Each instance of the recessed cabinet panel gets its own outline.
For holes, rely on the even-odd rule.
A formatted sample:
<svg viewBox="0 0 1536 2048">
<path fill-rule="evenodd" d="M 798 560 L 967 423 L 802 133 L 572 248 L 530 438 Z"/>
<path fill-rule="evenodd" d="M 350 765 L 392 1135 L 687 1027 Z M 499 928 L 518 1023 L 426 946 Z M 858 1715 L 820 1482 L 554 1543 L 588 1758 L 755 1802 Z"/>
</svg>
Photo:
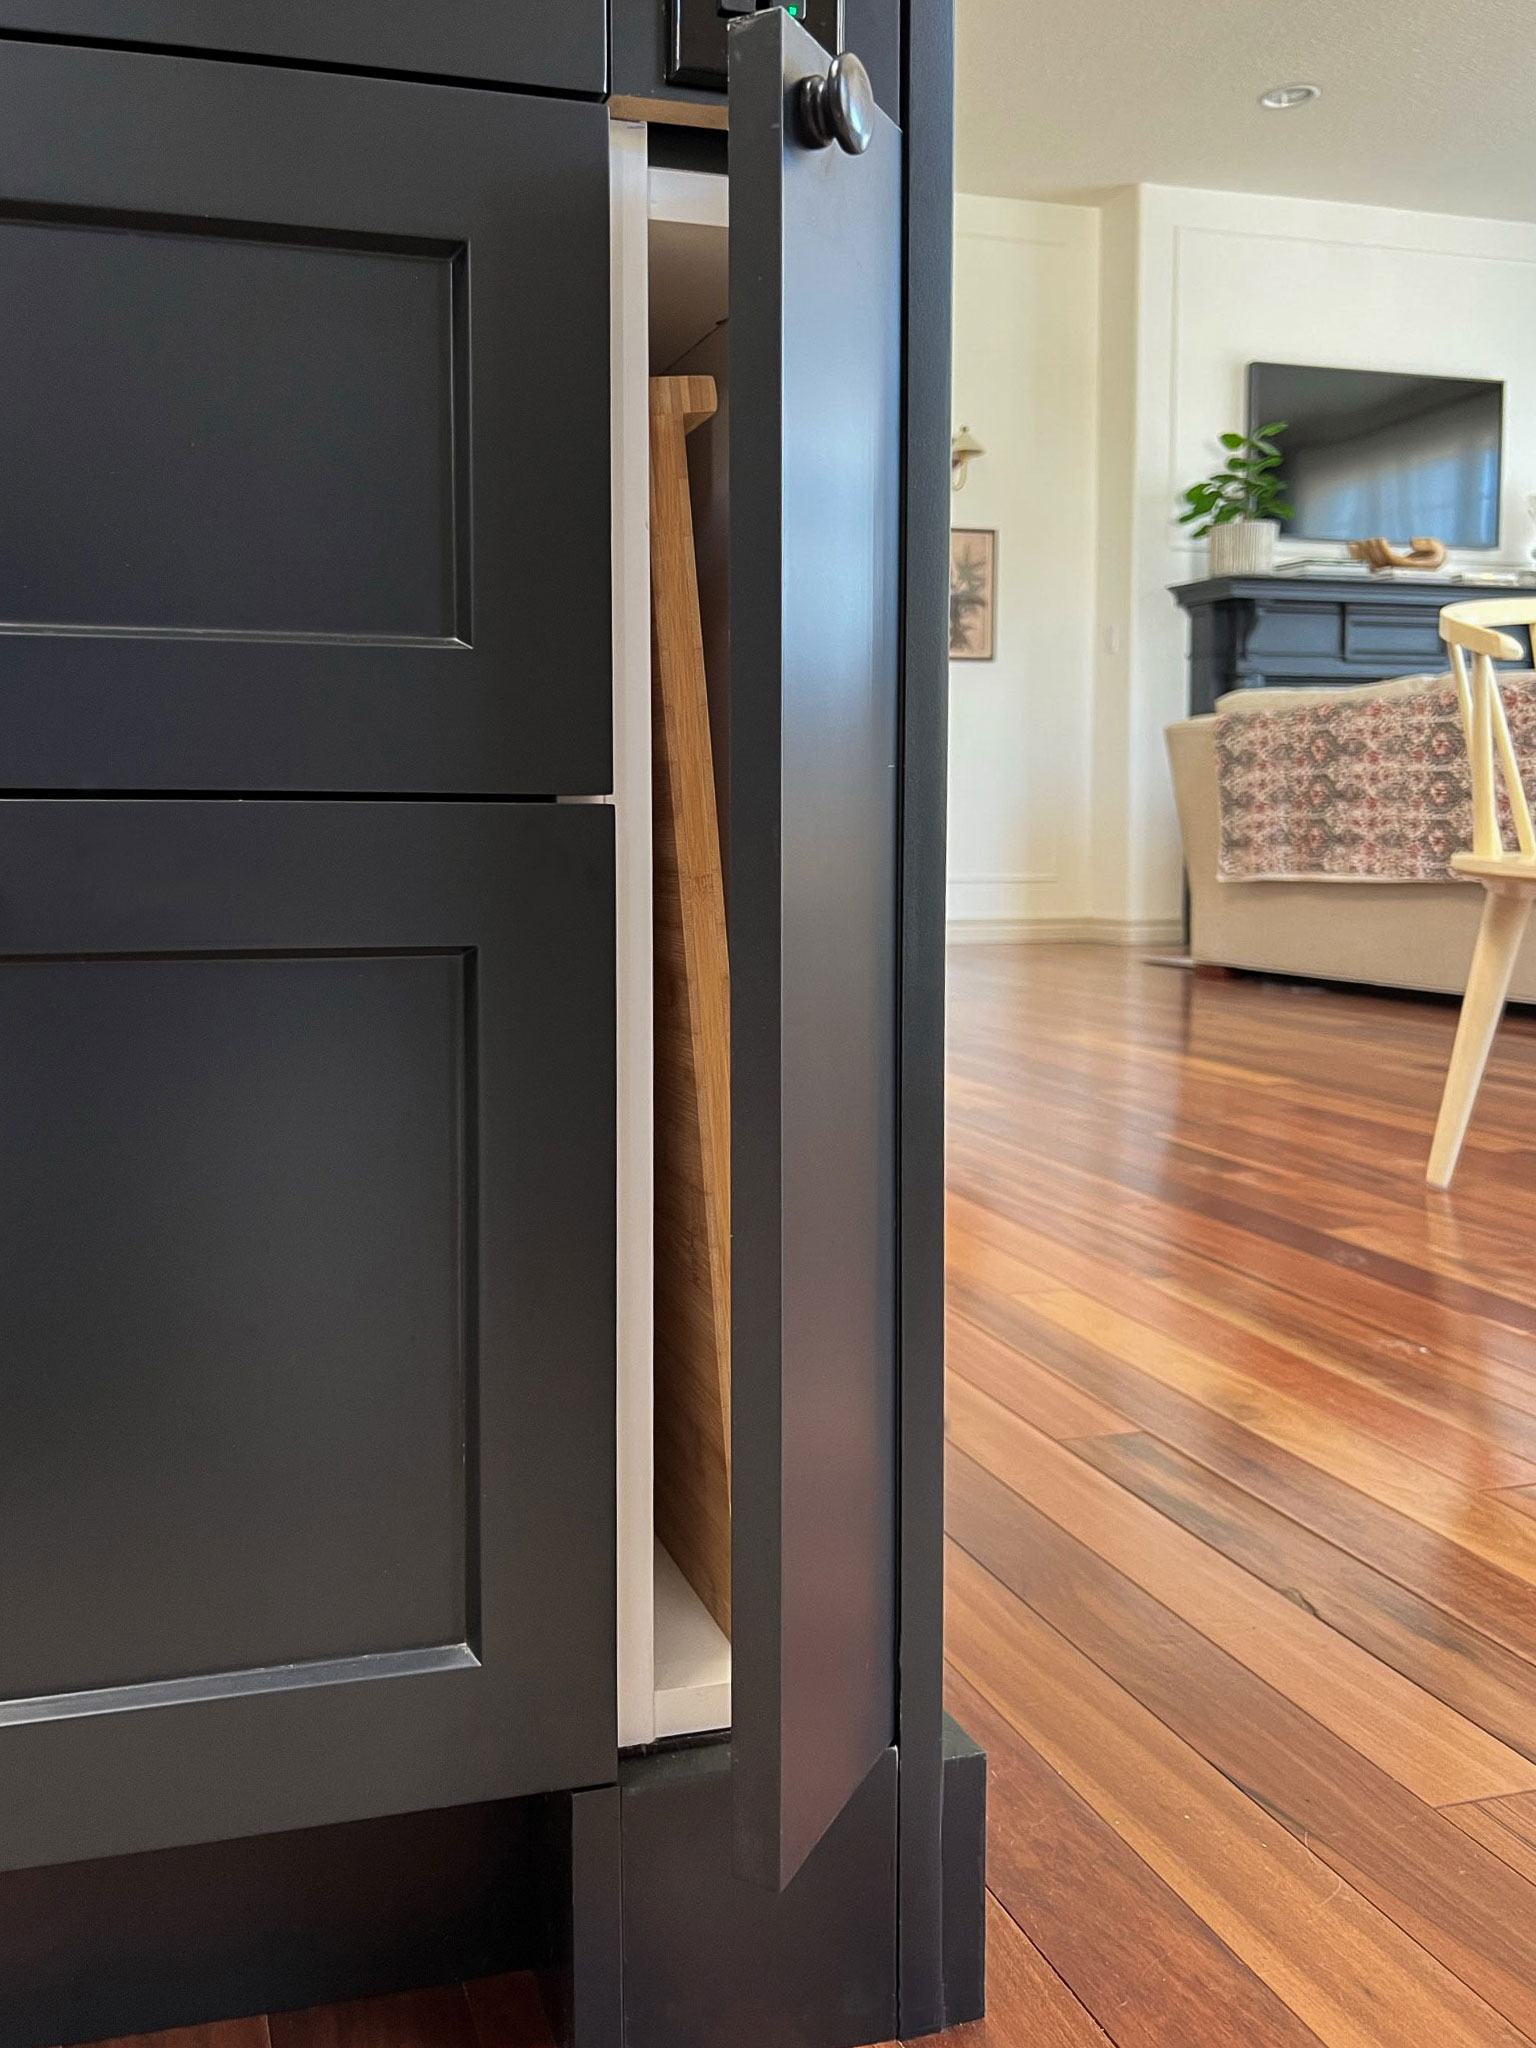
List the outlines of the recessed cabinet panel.
<svg viewBox="0 0 1536 2048">
<path fill-rule="evenodd" d="M 607 119 L 603 107 L 509 93 L 145 54 L 0 43 L 0 789 L 532 795 L 604 793 L 611 784 Z"/>
<path fill-rule="evenodd" d="M 1317 657 L 1340 658 L 1344 615 L 1338 605 L 1325 603 L 1288 605 L 1283 610 L 1266 608 L 1262 603 L 1255 606 L 1245 648 L 1249 658 L 1260 659 L 1275 654 L 1290 657 Z"/>
<path fill-rule="evenodd" d="M 15 395 L 6 424 L 6 468 L 13 485 L 0 499 L 0 549 L 9 630 L 253 635 L 472 642 L 469 588 L 458 589 L 456 541 L 469 536 L 471 509 L 454 487 L 469 477 L 468 447 L 456 444 L 455 358 L 465 353 L 458 252 L 379 240 L 367 245 L 260 238 L 183 221 L 174 229 L 15 220 L 0 222 L 0 351 Z"/>
<path fill-rule="evenodd" d="M 612 1777 L 614 1744 L 612 811 L 604 805 L 154 800 L 0 801 L 0 1726 L 0 1866 L 8 1869 L 516 1796 Z"/>
<path fill-rule="evenodd" d="M 231 0 L 0 0 L 0 29 L 327 64 L 348 68 L 462 78 L 597 94 L 606 88 L 606 28 L 604 0 L 416 0 Z"/>
<path fill-rule="evenodd" d="M 1419 662 L 1437 671 L 1445 667 L 1445 648 L 1439 637 L 1437 616 L 1431 612 L 1416 615 L 1384 607 L 1344 606 L 1344 659 L 1376 662 L 1401 658 Z"/>
<path fill-rule="evenodd" d="M 0 1112 L 7 1162 L 0 1193 L 6 1283 L 0 1296 L 0 1723 L 25 1699 L 466 1642 L 476 1597 L 467 1538 L 465 1263 L 469 1253 L 466 955 L 17 959 L 0 964 Z"/>
</svg>

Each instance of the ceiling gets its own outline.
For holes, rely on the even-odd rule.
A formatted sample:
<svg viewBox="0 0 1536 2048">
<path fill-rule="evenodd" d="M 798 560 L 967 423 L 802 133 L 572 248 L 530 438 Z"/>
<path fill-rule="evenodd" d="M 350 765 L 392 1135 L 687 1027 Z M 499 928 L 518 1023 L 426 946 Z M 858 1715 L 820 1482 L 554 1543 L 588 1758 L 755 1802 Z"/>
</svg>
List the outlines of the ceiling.
<svg viewBox="0 0 1536 2048">
<path fill-rule="evenodd" d="M 1525 0 L 1121 0 L 958 0 L 957 180 L 960 190 L 1018 197 L 1077 199 L 1107 187 L 1146 182 L 1341 200 L 1536 221 L 1536 8 Z M 1323 87 L 1323 99 L 1290 112 L 1270 113 L 1257 104 L 1261 92 L 1300 80 Z"/>
</svg>

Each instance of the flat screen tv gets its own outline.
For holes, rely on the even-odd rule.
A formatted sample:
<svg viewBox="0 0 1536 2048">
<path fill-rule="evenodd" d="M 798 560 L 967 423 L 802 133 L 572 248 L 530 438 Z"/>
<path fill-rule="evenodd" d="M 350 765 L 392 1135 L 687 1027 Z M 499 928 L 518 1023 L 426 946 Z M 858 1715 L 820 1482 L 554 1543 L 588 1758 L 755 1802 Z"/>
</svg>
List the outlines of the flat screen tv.
<svg viewBox="0 0 1536 2048">
<path fill-rule="evenodd" d="M 1455 550 L 1498 548 L 1504 385 L 1492 381 L 1264 363 L 1249 365 L 1249 428 L 1284 421 L 1282 474 L 1294 515 L 1282 522 L 1282 534 L 1304 541 L 1346 541 L 1379 535 L 1400 543 L 1414 536 L 1433 536 Z"/>
</svg>

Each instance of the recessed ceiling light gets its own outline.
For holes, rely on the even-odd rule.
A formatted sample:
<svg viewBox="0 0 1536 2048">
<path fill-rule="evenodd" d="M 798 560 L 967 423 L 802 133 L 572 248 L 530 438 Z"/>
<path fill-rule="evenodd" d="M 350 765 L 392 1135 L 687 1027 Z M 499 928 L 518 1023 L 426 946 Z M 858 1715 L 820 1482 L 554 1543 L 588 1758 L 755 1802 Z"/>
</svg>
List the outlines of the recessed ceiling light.
<svg viewBox="0 0 1536 2048">
<path fill-rule="evenodd" d="M 1260 106 L 1270 110 L 1287 110 L 1317 100 L 1321 95 L 1321 88 L 1314 84 L 1306 83 L 1295 83 L 1272 88 L 1260 97 Z"/>
</svg>

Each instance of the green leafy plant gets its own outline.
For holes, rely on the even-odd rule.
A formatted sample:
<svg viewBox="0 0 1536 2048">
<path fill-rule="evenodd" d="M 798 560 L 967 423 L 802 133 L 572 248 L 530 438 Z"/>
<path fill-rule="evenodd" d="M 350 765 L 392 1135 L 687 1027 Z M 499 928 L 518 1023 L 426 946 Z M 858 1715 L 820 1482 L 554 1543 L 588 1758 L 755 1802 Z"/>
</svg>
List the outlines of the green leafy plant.
<svg viewBox="0 0 1536 2048">
<path fill-rule="evenodd" d="M 1283 421 L 1261 427 L 1251 436 L 1229 431 L 1220 437 L 1221 445 L 1230 453 L 1226 465 L 1208 478 L 1190 487 L 1183 495 L 1187 508 L 1180 516 L 1180 525 L 1197 523 L 1194 538 L 1204 538 L 1214 527 L 1240 520 L 1281 519 L 1291 515 L 1293 508 L 1285 498 L 1278 472 L 1283 458 L 1275 439 L 1287 429 Z"/>
</svg>

